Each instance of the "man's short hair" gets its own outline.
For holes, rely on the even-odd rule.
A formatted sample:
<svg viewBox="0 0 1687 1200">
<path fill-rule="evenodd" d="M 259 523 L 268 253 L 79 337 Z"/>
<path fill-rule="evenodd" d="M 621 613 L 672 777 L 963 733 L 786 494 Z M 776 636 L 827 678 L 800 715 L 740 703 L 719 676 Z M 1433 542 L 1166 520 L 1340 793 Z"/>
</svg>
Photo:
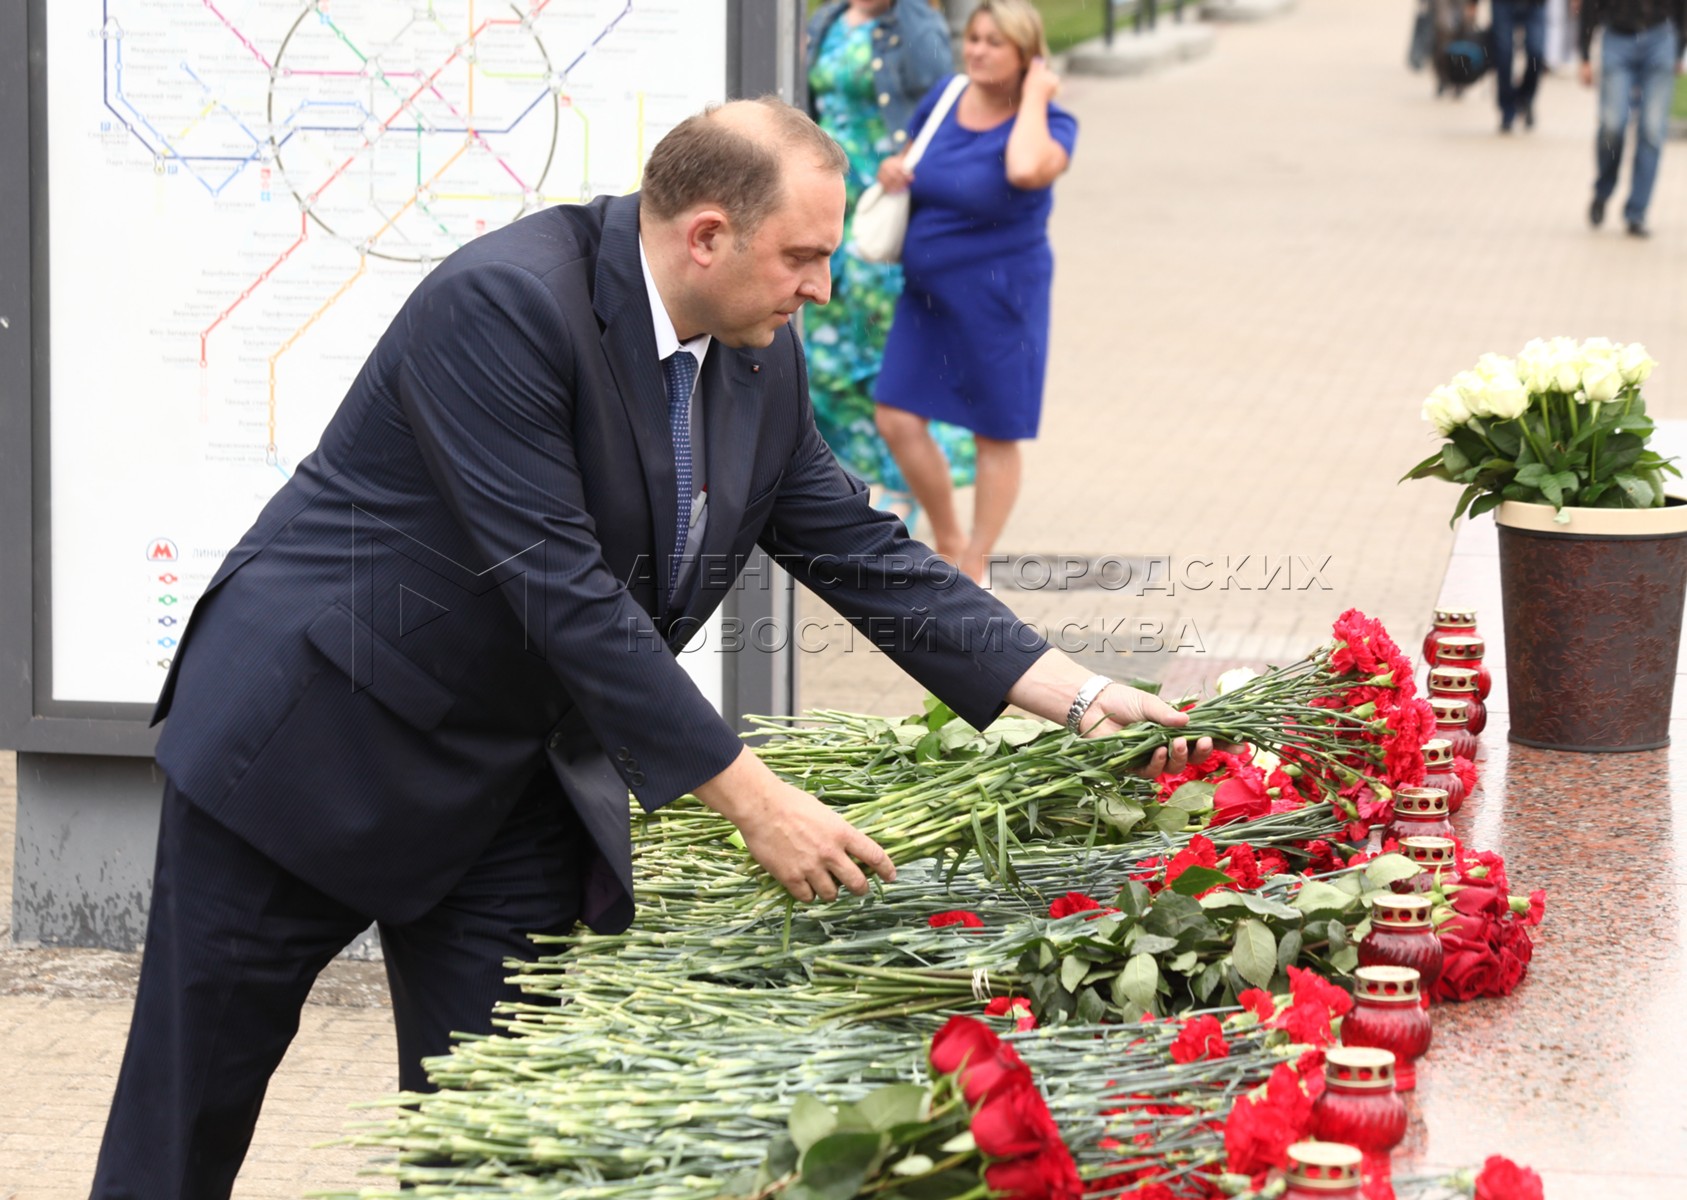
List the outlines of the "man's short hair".
<svg viewBox="0 0 1687 1200">
<path fill-rule="evenodd" d="M 783 166 L 797 155 L 807 155 L 816 168 L 847 174 L 848 158 L 838 144 L 801 111 L 770 95 L 746 102 L 758 106 L 766 134 L 760 137 L 739 122 L 720 119 L 721 105 L 714 105 L 674 126 L 655 146 L 646 165 L 641 186 L 641 207 L 658 219 L 671 219 L 698 205 L 717 205 L 729 219 L 739 239 L 747 238 L 784 201 Z"/>
</svg>

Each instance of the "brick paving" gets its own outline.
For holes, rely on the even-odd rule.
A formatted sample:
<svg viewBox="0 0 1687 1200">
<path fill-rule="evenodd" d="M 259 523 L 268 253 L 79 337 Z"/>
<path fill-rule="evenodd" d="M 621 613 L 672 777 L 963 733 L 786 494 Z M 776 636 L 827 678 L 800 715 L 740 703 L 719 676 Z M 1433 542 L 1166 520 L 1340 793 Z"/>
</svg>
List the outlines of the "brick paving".
<svg viewBox="0 0 1687 1200">
<path fill-rule="evenodd" d="M 1687 416 L 1682 256 L 1687 243 L 1687 146 L 1666 149 L 1648 244 L 1585 229 L 1582 216 L 1590 182 L 1593 97 L 1564 75 L 1544 81 L 1537 132 L 1500 140 L 1488 88 L 1454 102 L 1434 102 L 1427 78 L 1403 70 L 1409 6 L 1304 0 L 1289 17 L 1221 30 L 1211 57 L 1140 81 L 1069 79 L 1062 98 L 1083 123 L 1078 159 L 1057 190 L 1055 326 L 1044 436 L 1028 448 L 1025 492 L 1002 549 L 1011 555 L 1172 556 L 1175 591 L 1002 588 L 1021 615 L 1050 624 L 1144 622 L 1175 635 L 1192 626 L 1203 649 L 1112 659 L 1108 668 L 1190 688 L 1235 662 L 1292 658 L 1320 639 L 1337 610 L 1356 604 L 1386 619 L 1406 646 L 1415 643 L 1448 564 L 1450 488 L 1393 481 L 1428 450 L 1416 401 L 1486 349 L 1513 351 L 1531 336 L 1568 333 L 1644 341 L 1663 364 L 1648 392 L 1658 416 Z M 55 1200 L 84 1195 L 129 1016 L 133 956 L 19 949 L 0 941 L 0 1199 Z M 348 962 L 332 969 L 274 1083 L 237 1196 L 270 1199 L 352 1182 L 361 1154 L 309 1148 L 340 1131 L 350 1106 L 394 1087 L 392 1036 L 375 966 Z M 801 703 L 886 712 L 912 710 L 920 695 L 880 654 L 858 648 L 803 656 Z M 1286 564 L 1296 554 L 1321 569 L 1312 585 L 1264 588 L 1245 571 L 1226 590 L 1224 564 L 1244 557 Z M 0 759 L 0 933 L 9 913 L 13 759 Z"/>
</svg>

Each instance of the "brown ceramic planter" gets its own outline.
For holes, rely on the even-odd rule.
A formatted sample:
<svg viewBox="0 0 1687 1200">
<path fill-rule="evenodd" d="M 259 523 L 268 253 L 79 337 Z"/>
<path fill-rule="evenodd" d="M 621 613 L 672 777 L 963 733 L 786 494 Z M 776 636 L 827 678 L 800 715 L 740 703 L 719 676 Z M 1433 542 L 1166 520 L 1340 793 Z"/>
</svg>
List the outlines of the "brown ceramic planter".
<svg viewBox="0 0 1687 1200">
<path fill-rule="evenodd" d="M 1595 752 L 1638 751 L 1666 746 L 1687 579 L 1687 503 L 1671 497 L 1664 508 L 1643 510 L 1569 508 L 1570 523 L 1555 525 L 1551 506 L 1506 502 L 1497 509 L 1511 742 L 1549 749 Z"/>
</svg>

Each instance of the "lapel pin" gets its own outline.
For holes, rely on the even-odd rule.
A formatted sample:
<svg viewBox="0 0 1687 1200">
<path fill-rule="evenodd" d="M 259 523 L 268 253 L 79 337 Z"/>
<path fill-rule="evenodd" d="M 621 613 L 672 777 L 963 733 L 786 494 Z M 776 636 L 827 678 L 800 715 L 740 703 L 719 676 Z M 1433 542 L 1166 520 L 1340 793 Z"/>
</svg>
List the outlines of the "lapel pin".
<svg viewBox="0 0 1687 1200">
<path fill-rule="evenodd" d="M 761 368 L 759 363 L 751 363 L 751 369 L 752 373 L 759 373 Z"/>
</svg>

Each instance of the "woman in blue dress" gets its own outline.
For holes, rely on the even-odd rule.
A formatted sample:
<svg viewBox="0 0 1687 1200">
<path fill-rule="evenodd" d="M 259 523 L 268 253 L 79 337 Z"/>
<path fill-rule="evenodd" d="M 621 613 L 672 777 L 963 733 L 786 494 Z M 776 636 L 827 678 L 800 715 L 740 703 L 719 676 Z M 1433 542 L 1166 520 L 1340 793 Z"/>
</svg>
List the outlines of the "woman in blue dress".
<svg viewBox="0 0 1687 1200">
<path fill-rule="evenodd" d="M 1077 135 L 1075 118 L 1052 102 L 1060 81 L 1046 65 L 1047 49 L 1040 16 L 1027 0 L 982 0 L 966 26 L 964 57 L 968 86 L 945 117 L 911 175 L 898 156 L 882 163 L 878 177 L 887 190 L 911 189 L 911 215 L 902 258 L 906 286 L 898 301 L 875 392 L 876 424 L 933 526 L 935 548 L 973 579 L 986 583 L 988 558 L 1013 508 L 1021 480 L 1020 441 L 1036 437 L 1047 358 L 1052 259 L 1047 233 L 1053 183 L 1067 168 Z M 962 426 L 975 434 L 977 487 L 970 535 L 960 525 L 945 461 L 927 427 L 933 420 Z M 910 140 L 931 115 L 946 80 L 929 92 L 910 120 Z"/>
<path fill-rule="evenodd" d="M 846 182 L 846 221 L 843 239 L 831 259 L 832 291 L 829 303 L 804 310 L 803 328 L 811 398 L 817 426 L 843 467 L 874 487 L 877 504 L 903 518 L 911 529 L 917 522 L 917 505 L 876 426 L 873 390 L 902 277 L 899 265 L 868 262 L 853 253 L 852 214 L 862 192 L 874 181 L 880 160 L 906 145 L 905 128 L 916 104 L 936 81 L 952 74 L 954 66 L 946 20 L 927 0 L 833 0 L 816 10 L 807 29 L 809 115 L 845 150 L 851 166 Z M 972 484 L 973 441 L 968 431 L 938 423 L 930 430 L 949 463 L 954 486 Z"/>
</svg>

